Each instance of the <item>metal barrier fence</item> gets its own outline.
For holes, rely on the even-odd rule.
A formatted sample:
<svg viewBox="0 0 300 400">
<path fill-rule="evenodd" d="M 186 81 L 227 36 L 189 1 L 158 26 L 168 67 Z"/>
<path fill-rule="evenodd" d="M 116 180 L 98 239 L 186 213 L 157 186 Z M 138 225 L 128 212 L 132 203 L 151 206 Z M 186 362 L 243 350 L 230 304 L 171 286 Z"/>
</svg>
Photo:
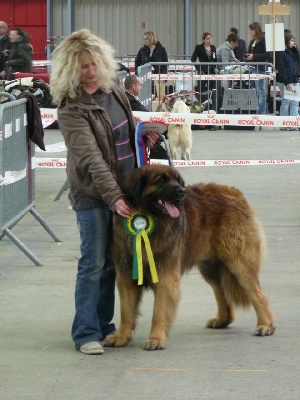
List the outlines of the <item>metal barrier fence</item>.
<svg viewBox="0 0 300 400">
<path fill-rule="evenodd" d="M 35 171 L 32 167 L 32 158 L 35 152 L 34 147 L 29 139 L 27 141 L 26 125 L 27 127 L 26 104 L 26 99 L 13 100 L 13 96 L 5 93 L 0 93 L 1 96 L 9 97 L 12 101 L 0 104 L 0 241 L 5 235 L 38 266 L 43 263 L 10 231 L 29 211 L 56 242 L 62 241 L 58 236 L 49 226 L 46 222 L 35 210 Z"/>
<path fill-rule="evenodd" d="M 119 71 L 118 74 L 118 78 L 123 86 L 124 86 L 124 81 L 128 75 L 127 72 L 128 71 Z"/>
<path fill-rule="evenodd" d="M 237 91 L 234 95 L 237 101 L 238 98 L 245 100 L 245 96 L 249 96 L 251 103 L 254 107 L 250 110 L 249 107 L 243 108 L 243 102 L 233 111 L 241 113 L 257 114 L 276 113 L 276 76 L 274 72 L 274 66 L 269 63 L 220 63 L 193 63 L 187 60 L 177 60 L 177 62 L 169 63 L 151 63 L 142 65 L 138 69 L 138 74 L 143 84 L 140 99 L 144 106 L 150 111 L 155 111 L 159 103 L 167 103 L 179 94 L 186 100 L 188 99 L 194 109 L 193 112 L 208 112 L 225 113 L 229 111 L 227 100 L 229 96 L 228 91 L 224 97 L 225 91 L 236 89 Z M 168 65 L 168 74 L 156 74 L 152 73 L 152 66 Z M 203 72 L 209 70 L 211 71 L 207 74 Z M 239 95 L 237 90 L 242 90 Z M 256 104 L 252 101 L 256 98 Z M 225 104 L 222 102 L 225 98 Z"/>
<path fill-rule="evenodd" d="M 135 73 L 135 63 L 136 55 L 122 55 L 115 57 L 116 61 L 122 64 L 129 69 L 130 73 L 133 74 Z M 169 63 L 180 62 L 185 60 L 189 60 L 191 59 L 191 55 L 168 55 L 168 61 Z"/>
</svg>

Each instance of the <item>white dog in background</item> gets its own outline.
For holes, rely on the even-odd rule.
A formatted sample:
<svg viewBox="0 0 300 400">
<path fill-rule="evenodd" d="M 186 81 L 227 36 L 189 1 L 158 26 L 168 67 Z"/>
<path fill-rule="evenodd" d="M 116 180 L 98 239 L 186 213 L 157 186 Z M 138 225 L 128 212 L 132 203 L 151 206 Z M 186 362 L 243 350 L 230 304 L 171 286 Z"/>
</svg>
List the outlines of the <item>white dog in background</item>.
<svg viewBox="0 0 300 400">
<path fill-rule="evenodd" d="M 173 160 L 180 159 L 180 151 L 181 153 L 181 159 L 186 160 L 191 160 L 190 153 L 192 145 L 192 132 L 190 124 L 180 124 L 176 125 L 174 124 L 170 124 L 168 130 L 168 134 L 169 144 L 171 155 Z M 190 113 L 189 107 L 185 103 L 185 102 L 180 100 L 175 102 L 172 109 L 172 113 L 181 113 L 185 114 Z"/>
</svg>

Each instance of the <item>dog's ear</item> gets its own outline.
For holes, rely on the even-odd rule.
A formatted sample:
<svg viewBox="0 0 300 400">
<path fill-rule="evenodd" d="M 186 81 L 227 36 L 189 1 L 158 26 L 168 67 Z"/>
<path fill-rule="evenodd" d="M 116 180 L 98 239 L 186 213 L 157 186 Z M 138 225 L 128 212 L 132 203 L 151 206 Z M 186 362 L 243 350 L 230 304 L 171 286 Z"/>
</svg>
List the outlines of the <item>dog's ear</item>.
<svg viewBox="0 0 300 400">
<path fill-rule="evenodd" d="M 122 187 L 127 196 L 128 199 L 132 206 L 137 207 L 140 205 L 140 201 L 142 192 L 146 185 L 147 181 L 146 175 L 143 172 L 141 168 L 136 168 L 129 174 L 125 180 L 124 184 Z"/>
</svg>

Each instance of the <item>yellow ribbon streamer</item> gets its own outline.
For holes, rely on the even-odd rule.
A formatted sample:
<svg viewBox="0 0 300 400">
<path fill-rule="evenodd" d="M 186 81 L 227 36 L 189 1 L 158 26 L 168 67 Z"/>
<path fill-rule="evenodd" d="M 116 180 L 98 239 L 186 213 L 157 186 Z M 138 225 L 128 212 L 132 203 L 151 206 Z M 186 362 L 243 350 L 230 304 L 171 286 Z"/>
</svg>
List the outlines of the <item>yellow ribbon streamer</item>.
<svg viewBox="0 0 300 400">
<path fill-rule="evenodd" d="M 136 252 L 137 256 L 138 272 L 138 285 L 142 285 L 143 283 L 143 272 L 142 249 L 142 238 L 143 238 L 145 246 L 145 248 L 148 259 L 152 281 L 153 283 L 157 283 L 159 281 L 158 278 L 156 267 L 148 235 L 144 229 L 143 229 L 139 231 L 138 232 L 136 236 Z"/>
</svg>

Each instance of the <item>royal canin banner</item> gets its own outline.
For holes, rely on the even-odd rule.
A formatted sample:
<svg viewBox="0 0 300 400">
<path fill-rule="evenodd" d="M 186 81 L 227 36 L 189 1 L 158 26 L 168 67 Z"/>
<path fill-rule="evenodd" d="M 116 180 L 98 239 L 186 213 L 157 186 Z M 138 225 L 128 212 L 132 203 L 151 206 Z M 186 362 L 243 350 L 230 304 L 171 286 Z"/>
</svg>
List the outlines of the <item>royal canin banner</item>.
<svg viewBox="0 0 300 400">
<path fill-rule="evenodd" d="M 183 114 L 178 113 L 174 114 L 169 112 L 138 112 L 136 111 L 132 113 L 138 121 L 157 122 L 163 122 L 167 124 L 173 124 L 180 125 L 185 124 L 202 125 L 228 125 L 241 126 L 277 128 L 280 127 L 289 127 L 300 128 L 300 116 L 285 116 L 246 114 L 201 114 L 197 113 Z M 43 127 L 45 128 L 53 123 L 57 120 L 57 109 L 50 109 L 40 108 L 41 112 Z"/>
<path fill-rule="evenodd" d="M 273 76 L 268 74 L 227 74 L 219 74 L 207 75 L 203 74 L 199 75 L 193 74 L 177 74 L 173 73 L 165 74 L 153 74 L 149 73 L 148 77 L 152 80 L 159 81 L 166 81 L 170 80 L 177 81 L 196 81 L 201 80 L 208 81 L 206 80 L 219 81 L 223 81 L 242 80 L 244 81 L 266 79 L 273 79 Z"/>
<path fill-rule="evenodd" d="M 159 122 L 163 122 L 166 124 L 173 124 L 180 125 L 184 124 L 201 125 L 226 125 L 258 127 L 266 127 L 270 128 L 281 127 L 291 127 L 300 128 L 300 116 L 283 116 L 265 115 L 243 114 L 206 114 L 192 113 L 188 114 L 165 112 L 136 112 L 138 111 L 132 113 L 138 121 Z"/>
</svg>

